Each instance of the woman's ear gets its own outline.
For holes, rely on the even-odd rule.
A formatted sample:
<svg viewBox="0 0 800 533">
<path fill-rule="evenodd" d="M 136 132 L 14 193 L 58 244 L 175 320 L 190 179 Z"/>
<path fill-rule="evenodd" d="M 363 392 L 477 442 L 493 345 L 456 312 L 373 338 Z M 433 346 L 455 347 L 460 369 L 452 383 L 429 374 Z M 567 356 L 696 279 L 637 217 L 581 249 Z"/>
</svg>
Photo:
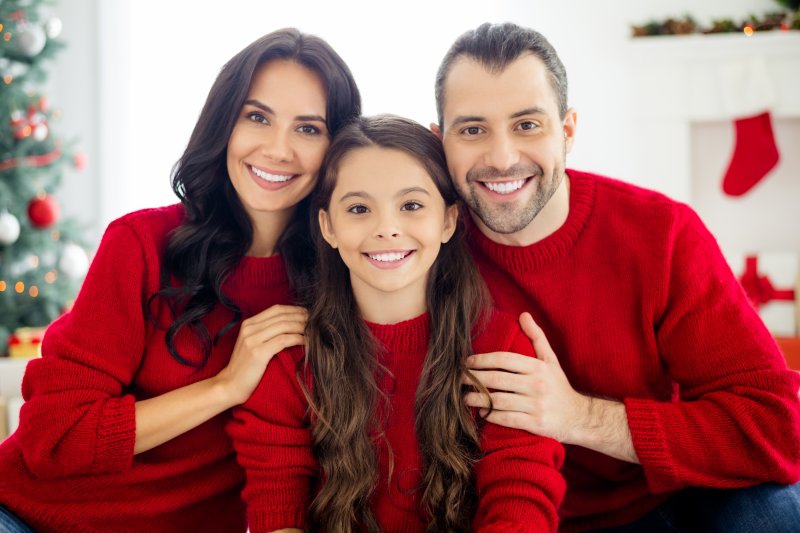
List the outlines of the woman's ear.
<svg viewBox="0 0 800 533">
<path fill-rule="evenodd" d="M 444 225 L 441 242 L 446 243 L 451 239 L 457 227 L 459 210 L 458 208 L 458 204 L 454 204 L 446 208 Z"/>
<path fill-rule="evenodd" d="M 321 233 L 324 239 L 332 248 L 336 249 L 338 244 L 334 232 L 333 233 L 330 217 L 327 211 L 321 208 L 318 212 L 318 221 Z"/>
</svg>

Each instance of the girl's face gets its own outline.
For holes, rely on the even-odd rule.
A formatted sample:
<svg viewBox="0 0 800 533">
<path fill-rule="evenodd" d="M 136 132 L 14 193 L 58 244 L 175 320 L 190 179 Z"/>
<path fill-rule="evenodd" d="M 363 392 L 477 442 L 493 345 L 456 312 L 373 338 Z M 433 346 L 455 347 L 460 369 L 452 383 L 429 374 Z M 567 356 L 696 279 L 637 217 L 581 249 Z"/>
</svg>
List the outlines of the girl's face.
<svg viewBox="0 0 800 533">
<path fill-rule="evenodd" d="M 410 318 L 425 311 L 426 284 L 429 271 L 437 256 L 442 243 L 448 242 L 456 229 L 457 206 L 446 207 L 443 199 L 427 171 L 416 159 L 399 150 L 371 146 L 357 149 L 346 155 L 339 165 L 337 181 L 327 211 L 320 210 L 319 219 L 322 235 L 331 246 L 337 249 L 349 270 L 355 297 L 362 311 L 376 305 L 391 306 L 395 312 Z"/>
<path fill-rule="evenodd" d="M 227 170 L 234 189 L 254 224 L 276 212 L 291 214 L 294 206 L 308 195 L 313 189 L 322 160 L 330 143 L 329 134 L 326 127 L 326 90 L 318 74 L 294 62 L 285 60 L 271 60 L 260 67 L 253 78 L 248 94 L 228 142 L 227 153 Z"/>
</svg>

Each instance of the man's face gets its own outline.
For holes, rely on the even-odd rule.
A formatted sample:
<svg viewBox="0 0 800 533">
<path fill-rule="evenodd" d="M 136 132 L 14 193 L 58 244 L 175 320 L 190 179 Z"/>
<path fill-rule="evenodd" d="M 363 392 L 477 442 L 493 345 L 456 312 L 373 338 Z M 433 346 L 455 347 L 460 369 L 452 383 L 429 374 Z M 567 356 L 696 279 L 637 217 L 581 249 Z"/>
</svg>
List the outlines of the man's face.
<svg viewBox="0 0 800 533">
<path fill-rule="evenodd" d="M 575 124 L 575 113 L 570 109 L 563 121 L 559 116 L 557 99 L 544 63 L 533 54 L 524 54 L 498 73 L 491 73 L 472 58 L 461 56 L 453 65 L 444 85 L 443 126 L 442 136 L 450 173 L 460 195 L 485 227 L 498 234 L 514 234 L 528 227 L 554 194 L 563 180 L 566 154 L 571 148 Z"/>
</svg>

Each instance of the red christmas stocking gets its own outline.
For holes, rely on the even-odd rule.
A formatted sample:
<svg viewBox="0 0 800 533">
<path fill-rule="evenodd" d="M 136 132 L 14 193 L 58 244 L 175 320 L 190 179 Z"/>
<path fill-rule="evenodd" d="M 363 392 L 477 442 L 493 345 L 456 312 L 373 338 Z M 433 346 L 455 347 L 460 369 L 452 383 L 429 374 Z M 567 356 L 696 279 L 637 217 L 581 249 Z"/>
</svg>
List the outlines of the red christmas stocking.
<svg viewBox="0 0 800 533">
<path fill-rule="evenodd" d="M 765 112 L 755 116 L 735 120 L 736 131 L 734 152 L 723 180 L 722 191 L 731 196 L 740 196 L 746 193 L 756 184 L 764 178 L 769 171 L 773 169 L 778 162 L 779 155 L 772 128 L 770 112 Z"/>
</svg>

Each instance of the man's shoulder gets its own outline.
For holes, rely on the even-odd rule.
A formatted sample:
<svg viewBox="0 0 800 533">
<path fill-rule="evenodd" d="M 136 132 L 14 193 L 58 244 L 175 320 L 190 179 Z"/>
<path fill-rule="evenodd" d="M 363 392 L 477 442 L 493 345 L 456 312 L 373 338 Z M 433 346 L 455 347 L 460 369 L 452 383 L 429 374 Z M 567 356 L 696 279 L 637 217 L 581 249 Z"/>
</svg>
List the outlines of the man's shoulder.
<svg viewBox="0 0 800 533">
<path fill-rule="evenodd" d="M 569 169 L 568 173 L 573 187 L 584 189 L 591 187 L 596 191 L 596 209 L 613 215 L 618 219 L 626 219 L 634 223 L 639 217 L 646 217 L 652 222 L 661 217 L 671 221 L 693 211 L 688 205 L 673 199 L 663 193 L 605 175 Z"/>
</svg>

